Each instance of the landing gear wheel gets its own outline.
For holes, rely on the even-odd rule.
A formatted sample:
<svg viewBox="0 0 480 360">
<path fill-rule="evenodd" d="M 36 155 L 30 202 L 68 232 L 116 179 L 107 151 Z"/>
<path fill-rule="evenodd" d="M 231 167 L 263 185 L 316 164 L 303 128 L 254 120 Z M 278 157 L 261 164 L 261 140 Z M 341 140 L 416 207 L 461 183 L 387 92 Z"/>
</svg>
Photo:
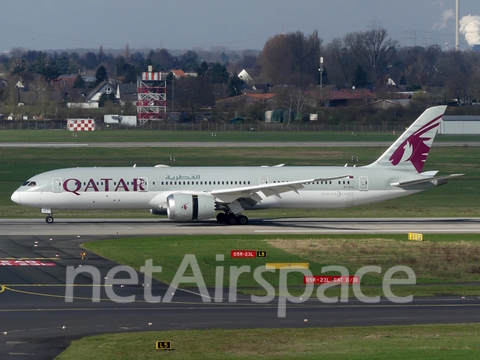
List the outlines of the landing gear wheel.
<svg viewBox="0 0 480 360">
<path fill-rule="evenodd" d="M 233 214 L 231 214 L 229 215 L 227 220 L 229 225 L 235 225 L 237 221 L 237 217 Z"/>
<path fill-rule="evenodd" d="M 241 225 L 245 225 L 248 224 L 248 217 L 244 216 L 245 215 L 241 215 L 237 217 L 237 223 Z"/>
<path fill-rule="evenodd" d="M 50 224 L 54 222 L 54 220 L 53 216 L 49 215 L 48 215 L 45 220 L 46 222 Z"/>
</svg>

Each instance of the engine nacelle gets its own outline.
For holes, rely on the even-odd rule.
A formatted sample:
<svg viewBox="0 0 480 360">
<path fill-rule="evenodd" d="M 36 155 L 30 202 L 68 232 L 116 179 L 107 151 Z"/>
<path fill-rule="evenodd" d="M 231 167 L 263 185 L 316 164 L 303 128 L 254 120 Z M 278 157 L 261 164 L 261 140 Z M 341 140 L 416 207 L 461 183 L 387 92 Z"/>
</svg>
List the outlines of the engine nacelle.
<svg viewBox="0 0 480 360">
<path fill-rule="evenodd" d="M 150 209 L 150 213 L 153 215 L 167 215 L 167 209 L 162 208 L 160 209 Z"/>
<path fill-rule="evenodd" d="M 188 221 L 212 218 L 215 214 L 215 202 L 213 197 L 209 195 L 203 194 L 196 195 L 196 194 L 177 193 L 167 196 L 167 214 L 169 219 L 175 221 Z"/>
</svg>

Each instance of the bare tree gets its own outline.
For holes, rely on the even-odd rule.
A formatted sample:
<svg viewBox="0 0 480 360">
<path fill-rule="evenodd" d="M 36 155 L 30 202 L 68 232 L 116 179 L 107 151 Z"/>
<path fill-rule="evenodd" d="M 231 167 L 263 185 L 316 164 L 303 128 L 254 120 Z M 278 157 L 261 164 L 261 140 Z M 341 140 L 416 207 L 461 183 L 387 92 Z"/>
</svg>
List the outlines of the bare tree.
<svg viewBox="0 0 480 360">
<path fill-rule="evenodd" d="M 314 31 L 311 35 L 307 36 L 299 32 L 277 35 L 271 38 L 265 43 L 264 48 L 259 60 L 261 67 L 261 71 L 266 74 L 269 82 L 280 84 L 294 84 L 301 87 L 304 87 L 316 82 L 318 74 L 318 67 L 319 57 L 322 41 L 318 36 L 318 32 Z"/>
<path fill-rule="evenodd" d="M 358 63 L 364 67 L 371 74 L 372 79 L 375 83 L 386 74 L 390 62 L 395 53 L 398 46 L 398 42 L 388 38 L 387 30 L 383 29 L 377 29 L 368 31 L 348 33 L 344 38 L 344 43 L 351 53 L 353 58 L 357 59 Z"/>
<path fill-rule="evenodd" d="M 18 89 L 16 85 L 17 83 L 20 79 L 18 76 L 11 76 L 8 81 L 8 87 L 6 90 L 7 109 L 14 115 L 18 106 Z"/>
<path fill-rule="evenodd" d="M 210 106 L 214 104 L 214 98 L 211 84 L 207 83 L 203 78 L 197 77 L 186 77 L 175 82 L 175 106 L 186 111 L 191 115 L 192 121 L 194 121 L 197 114 L 202 106 Z"/>
<path fill-rule="evenodd" d="M 329 70 L 329 78 L 335 82 L 333 83 L 343 86 L 343 84 L 351 84 L 351 77 L 354 71 L 355 62 L 351 53 L 348 52 L 348 50 L 344 44 L 342 39 L 338 38 L 334 38 L 332 42 L 327 45 L 325 55 L 325 64 L 328 64 Z"/>
<path fill-rule="evenodd" d="M 289 109 L 289 115 L 288 124 L 294 119 L 290 119 L 290 114 L 293 109 L 297 115 L 301 115 L 306 107 L 307 103 L 307 99 L 301 89 L 297 87 L 293 86 L 287 86 L 289 87 L 284 87 L 283 91 L 279 95 L 282 106 Z"/>
</svg>

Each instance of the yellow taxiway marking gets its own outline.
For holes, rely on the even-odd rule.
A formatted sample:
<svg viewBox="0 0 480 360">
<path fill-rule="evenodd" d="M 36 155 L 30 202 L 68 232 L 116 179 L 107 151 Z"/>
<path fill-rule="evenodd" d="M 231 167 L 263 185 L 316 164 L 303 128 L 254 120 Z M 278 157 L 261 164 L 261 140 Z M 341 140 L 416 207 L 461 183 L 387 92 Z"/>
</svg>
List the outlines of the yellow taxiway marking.
<svg viewBox="0 0 480 360">
<path fill-rule="evenodd" d="M 266 263 L 266 269 L 308 269 L 309 267 L 309 263 Z"/>
<path fill-rule="evenodd" d="M 0 285 L 0 293 L 4 292 L 5 290 L 5 286 L 4 285 Z"/>
<path fill-rule="evenodd" d="M 83 300 L 88 300 L 90 301 L 94 298 L 90 297 L 71 297 L 62 295 L 46 294 L 27 291 L 14 289 L 14 288 L 1 285 L 3 289 L 12 292 L 24 294 L 28 295 L 32 295 L 45 297 L 56 298 L 66 299 Z M 102 301 L 112 301 L 114 300 L 108 299 L 99 299 Z"/>
</svg>

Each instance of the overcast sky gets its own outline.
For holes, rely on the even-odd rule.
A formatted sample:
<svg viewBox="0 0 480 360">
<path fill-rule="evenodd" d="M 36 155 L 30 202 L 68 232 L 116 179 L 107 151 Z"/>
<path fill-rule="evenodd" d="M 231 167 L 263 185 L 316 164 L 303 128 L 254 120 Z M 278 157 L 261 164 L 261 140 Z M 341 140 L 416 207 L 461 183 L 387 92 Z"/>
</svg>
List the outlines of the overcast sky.
<svg viewBox="0 0 480 360">
<path fill-rule="evenodd" d="M 406 46 L 417 45 L 425 46 L 436 42 L 444 48 L 446 39 L 450 50 L 454 47 L 455 35 L 455 0 L 339 0 L 335 1 L 319 0 L 164 0 L 3 0 L 0 9 L 0 52 L 16 47 L 36 50 L 86 48 L 123 49 L 127 43 L 132 50 L 142 48 L 191 49 L 202 48 L 207 51 L 213 46 L 224 46 L 231 50 L 252 49 L 261 50 L 268 37 L 284 32 L 301 31 L 308 34 L 317 29 L 325 45 L 336 37 L 343 37 L 347 32 L 362 31 L 382 27 L 386 29 L 391 37 Z M 469 15 L 480 15 L 479 0 L 460 0 L 460 18 Z M 460 35 L 460 49 L 469 48 L 464 36 Z"/>
</svg>

